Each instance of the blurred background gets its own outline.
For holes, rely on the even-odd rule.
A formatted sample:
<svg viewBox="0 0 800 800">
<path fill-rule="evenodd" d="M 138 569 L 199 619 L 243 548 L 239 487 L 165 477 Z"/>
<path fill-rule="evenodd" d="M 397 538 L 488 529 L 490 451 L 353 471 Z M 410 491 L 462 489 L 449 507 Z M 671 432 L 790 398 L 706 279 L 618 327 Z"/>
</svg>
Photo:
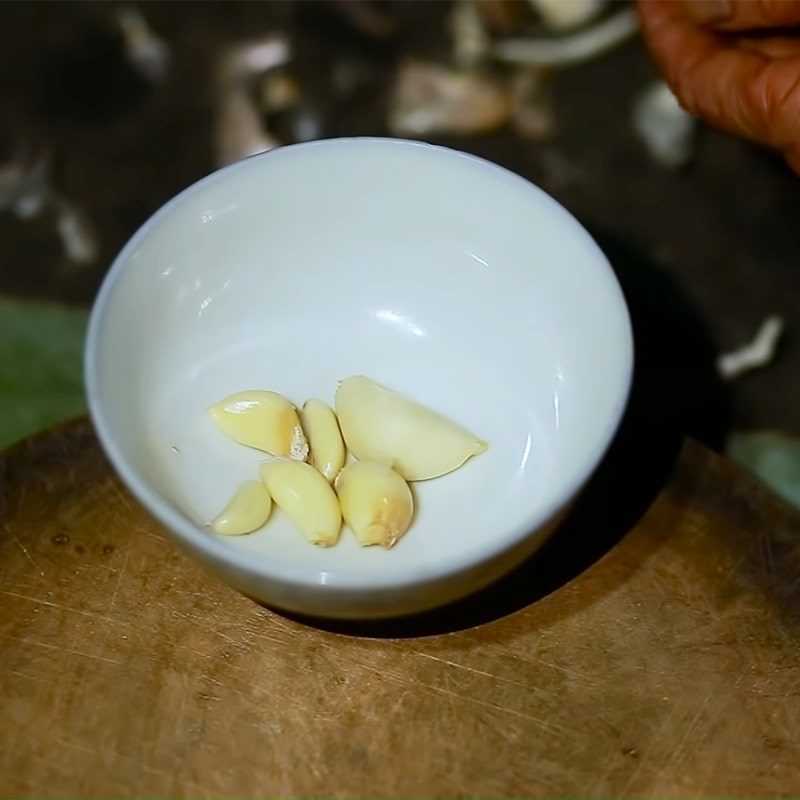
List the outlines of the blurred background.
<svg viewBox="0 0 800 800">
<path fill-rule="evenodd" d="M 296 2 L 0 3 L 0 448 L 84 409 L 80 356 L 87 311 L 113 257 L 139 225 L 173 194 L 225 163 L 283 144 L 333 136 L 392 135 L 440 143 L 490 159 L 534 181 L 575 214 L 594 234 L 617 270 L 632 311 L 652 428 L 669 427 L 731 454 L 800 506 L 800 342 L 800 227 L 797 222 L 800 181 L 771 153 L 706 128 L 685 114 L 655 73 L 640 38 L 632 5 L 600 0 L 305 0 Z"/>
</svg>

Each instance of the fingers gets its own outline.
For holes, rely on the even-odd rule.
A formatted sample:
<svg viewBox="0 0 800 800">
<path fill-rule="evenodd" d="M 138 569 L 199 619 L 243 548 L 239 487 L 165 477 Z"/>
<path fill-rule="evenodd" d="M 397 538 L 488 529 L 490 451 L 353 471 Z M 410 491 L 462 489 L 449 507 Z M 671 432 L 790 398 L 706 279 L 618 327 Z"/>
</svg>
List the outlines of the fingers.
<svg viewBox="0 0 800 800">
<path fill-rule="evenodd" d="M 775 28 L 800 25 L 800 2 L 796 0 L 683 0 L 682 4 L 685 14 L 694 22 L 727 31 L 738 31 L 762 28 Z"/>
<path fill-rule="evenodd" d="M 778 148 L 788 154 L 800 145 L 800 55 L 772 59 L 761 52 L 742 48 L 732 41 L 699 27 L 686 16 L 683 4 L 666 0 L 640 0 L 639 5 L 644 34 L 656 62 L 681 102 L 690 112 L 702 117 L 713 125 Z"/>
<path fill-rule="evenodd" d="M 767 37 L 761 36 L 754 37 L 742 36 L 735 40 L 736 44 L 743 49 L 760 54 L 766 58 L 774 59 L 800 57 L 800 37 L 778 36 L 771 36 Z"/>
</svg>

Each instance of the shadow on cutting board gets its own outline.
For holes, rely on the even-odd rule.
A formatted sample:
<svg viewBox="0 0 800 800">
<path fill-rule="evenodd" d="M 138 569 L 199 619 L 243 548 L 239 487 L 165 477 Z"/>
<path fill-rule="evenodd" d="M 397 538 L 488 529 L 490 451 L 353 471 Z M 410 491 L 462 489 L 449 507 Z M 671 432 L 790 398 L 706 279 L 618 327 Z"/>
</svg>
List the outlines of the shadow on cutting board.
<svg viewBox="0 0 800 800">
<path fill-rule="evenodd" d="M 721 446 L 729 424 L 729 394 L 715 371 L 715 349 L 705 322 L 672 280 L 647 260 L 619 240 L 595 231 L 594 235 L 615 269 L 630 309 L 635 339 L 635 369 L 631 399 L 619 431 L 596 473 L 567 519 L 538 551 L 504 578 L 471 596 L 435 610 L 408 617 L 380 621 L 350 622 L 293 617 L 307 624 L 347 635 L 399 638 L 434 635 L 480 625 L 518 610 L 557 590 L 607 553 L 642 517 L 665 484 L 685 436 L 690 436 L 717 450 Z"/>
</svg>

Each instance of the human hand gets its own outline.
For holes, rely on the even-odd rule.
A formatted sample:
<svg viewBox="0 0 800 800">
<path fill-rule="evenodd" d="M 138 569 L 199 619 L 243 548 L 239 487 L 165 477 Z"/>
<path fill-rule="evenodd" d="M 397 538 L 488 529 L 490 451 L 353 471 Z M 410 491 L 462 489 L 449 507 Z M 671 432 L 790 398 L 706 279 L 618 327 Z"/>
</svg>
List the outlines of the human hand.
<svg viewBox="0 0 800 800">
<path fill-rule="evenodd" d="M 637 0 L 645 40 L 658 67 L 683 106 L 712 125 L 779 150 L 796 172 L 800 175 L 800 28 L 790 29 L 800 25 L 800 0 Z"/>
</svg>

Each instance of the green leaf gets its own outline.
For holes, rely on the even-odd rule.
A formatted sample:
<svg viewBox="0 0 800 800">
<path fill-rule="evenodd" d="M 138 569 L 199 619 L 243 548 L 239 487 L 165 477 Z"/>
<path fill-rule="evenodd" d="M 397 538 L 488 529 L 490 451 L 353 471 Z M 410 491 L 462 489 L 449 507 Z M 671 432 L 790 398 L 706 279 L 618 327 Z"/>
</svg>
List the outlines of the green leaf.
<svg viewBox="0 0 800 800">
<path fill-rule="evenodd" d="M 789 436 L 768 432 L 734 433 L 728 443 L 727 454 L 755 474 L 777 494 L 800 510 L 800 440 Z"/>
<path fill-rule="evenodd" d="M 87 312 L 50 305 L 0 298 L 0 448 L 63 419 L 82 413 L 86 409 L 82 375 L 82 357 L 87 319 Z"/>
</svg>

